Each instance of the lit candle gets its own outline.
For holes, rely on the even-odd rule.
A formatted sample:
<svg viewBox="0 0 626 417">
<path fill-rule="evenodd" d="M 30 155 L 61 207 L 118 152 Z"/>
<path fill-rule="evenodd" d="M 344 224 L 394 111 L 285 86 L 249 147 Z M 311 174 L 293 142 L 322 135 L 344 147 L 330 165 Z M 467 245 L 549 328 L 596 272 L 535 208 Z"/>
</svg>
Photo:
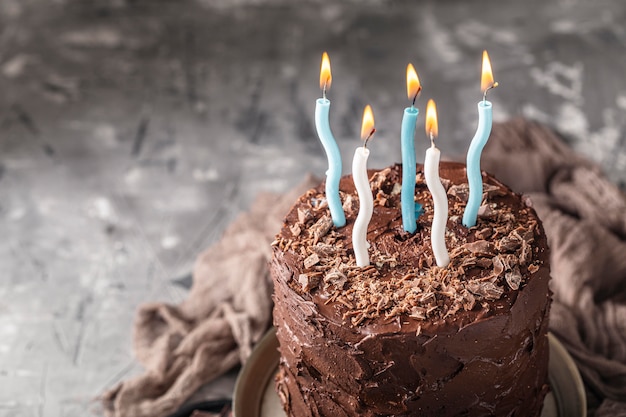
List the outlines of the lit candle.
<svg viewBox="0 0 626 417">
<path fill-rule="evenodd" d="M 323 92 L 323 97 L 316 100 L 315 117 L 315 124 L 318 135 L 327 156 L 328 162 L 328 168 L 326 175 L 325 193 L 333 222 L 336 227 L 343 227 L 346 222 L 345 216 L 341 202 L 339 192 L 339 186 L 342 170 L 342 164 L 339 148 L 330 129 L 329 120 L 329 115 L 330 101 L 326 97 L 326 90 L 330 88 L 332 80 L 332 76 L 328 54 L 325 51 L 323 54 L 320 73 L 320 87 Z"/>
<path fill-rule="evenodd" d="M 438 128 L 436 108 L 435 102 L 432 99 L 428 101 L 426 113 L 426 132 L 431 142 L 431 146 L 426 152 L 424 166 L 424 171 L 426 183 L 433 199 L 434 213 L 431 231 L 431 243 L 436 262 L 439 267 L 446 267 L 449 263 L 449 256 L 445 242 L 445 233 L 448 216 L 448 203 L 447 194 L 441 182 L 439 175 L 439 170 L 440 150 L 435 147 L 434 140 L 437 136 L 438 132 Z"/>
<path fill-rule="evenodd" d="M 481 81 L 481 89 L 483 93 L 483 100 L 478 103 L 479 122 L 477 130 L 470 144 L 467 155 L 467 174 L 469 186 L 469 196 L 462 221 L 464 226 L 471 227 L 476 225 L 478 210 L 481 203 L 483 190 L 481 169 L 480 164 L 481 153 L 489 137 L 492 126 L 492 103 L 486 100 L 487 91 L 498 86 L 498 83 L 494 81 L 489 58 L 487 52 L 483 50 L 483 55 Z"/>
<path fill-rule="evenodd" d="M 415 102 L 421 90 L 419 79 L 413 65 L 409 63 L 407 67 L 406 75 L 407 85 L 407 94 L 412 103 L 410 107 L 405 108 L 401 128 L 401 144 L 403 173 L 402 178 L 401 202 L 403 226 L 404 230 L 410 233 L 414 233 L 416 229 L 416 219 L 422 208 L 420 204 L 415 202 L 416 156 L 415 158 L 414 135 L 417 118 L 419 111 L 415 106 Z"/>
<path fill-rule="evenodd" d="M 370 265 L 368 252 L 369 244 L 367 241 L 367 229 L 373 213 L 373 195 L 370 186 L 367 171 L 367 160 L 369 156 L 369 151 L 366 146 L 368 141 L 375 132 L 374 119 L 371 107 L 367 105 L 364 110 L 361 134 L 361 138 L 365 141 L 363 146 L 356 149 L 353 160 L 352 167 L 352 173 L 353 179 L 359 198 L 359 211 L 352 232 L 352 238 L 353 248 L 356 259 L 357 266 L 362 267 Z"/>
</svg>

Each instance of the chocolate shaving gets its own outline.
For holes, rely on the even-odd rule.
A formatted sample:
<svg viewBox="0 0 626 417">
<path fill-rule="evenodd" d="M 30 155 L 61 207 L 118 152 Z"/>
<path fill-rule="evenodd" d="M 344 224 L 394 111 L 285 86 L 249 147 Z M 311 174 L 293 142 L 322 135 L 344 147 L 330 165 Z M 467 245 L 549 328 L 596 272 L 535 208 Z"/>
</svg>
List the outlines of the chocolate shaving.
<svg viewBox="0 0 626 417">
<path fill-rule="evenodd" d="M 483 281 L 473 280 L 468 282 L 467 289 L 474 294 L 483 298 L 487 300 L 496 300 L 500 298 L 504 291 L 502 288 L 493 283 L 488 281 Z"/>
<path fill-rule="evenodd" d="M 493 244 L 484 240 L 479 240 L 474 242 L 463 244 L 462 247 L 466 249 L 471 253 L 477 256 L 487 257 L 491 257 L 495 255 L 496 250 Z"/>
<path fill-rule="evenodd" d="M 314 239 L 314 244 L 317 244 L 318 241 L 327 234 L 333 225 L 332 219 L 328 216 L 322 216 L 316 223 L 311 226 L 309 230 Z"/>
<path fill-rule="evenodd" d="M 295 237 L 299 236 L 302 230 L 299 223 L 294 223 L 290 228 L 291 231 L 294 237 Z"/>
<path fill-rule="evenodd" d="M 338 252 L 338 248 L 332 245 L 321 243 L 316 243 L 318 244 L 310 248 L 315 253 L 322 258 L 325 258 L 333 255 Z"/>
<path fill-rule="evenodd" d="M 500 255 L 496 255 L 492 260 L 493 266 L 493 272 L 496 277 L 500 276 L 504 273 L 505 269 L 504 262 L 501 256 Z"/>
<path fill-rule="evenodd" d="M 465 310 L 469 311 L 473 309 L 475 304 L 476 300 L 473 294 L 469 291 L 467 289 L 463 289 L 461 293 L 462 299 L 462 303 Z"/>
<path fill-rule="evenodd" d="M 505 278 L 509 286 L 512 290 L 517 290 L 519 289 L 522 278 L 522 276 L 518 266 L 514 266 L 511 271 L 510 271 L 505 274 Z"/>
<path fill-rule="evenodd" d="M 373 174 L 370 180 L 370 186 L 373 191 L 383 190 L 386 188 L 385 183 L 388 177 L 391 172 L 391 168 L 388 167 L 384 169 Z"/>
<path fill-rule="evenodd" d="M 382 295 L 378 301 L 376 305 L 376 310 L 380 312 L 382 310 L 384 310 L 390 306 L 391 302 L 390 298 L 386 295 Z"/>
<path fill-rule="evenodd" d="M 487 227 L 477 231 L 475 235 L 477 239 L 485 240 L 492 236 L 493 232 L 493 229 L 488 227 Z"/>
<path fill-rule="evenodd" d="M 519 257 L 519 260 L 521 264 L 526 264 L 530 262 L 532 249 L 529 243 L 525 240 L 522 241 L 521 249 Z"/>
<path fill-rule="evenodd" d="M 478 258 L 476 261 L 476 265 L 481 268 L 484 269 L 490 269 L 493 264 L 492 260 L 488 258 Z"/>
<path fill-rule="evenodd" d="M 426 308 L 416 306 L 412 308 L 411 308 L 409 316 L 414 318 L 423 320 L 426 319 Z"/>
<path fill-rule="evenodd" d="M 299 207 L 297 210 L 299 224 L 306 225 L 309 221 L 313 220 L 314 217 L 310 209 L 304 209 Z"/>
<path fill-rule="evenodd" d="M 304 260 L 304 265 L 305 269 L 308 269 L 317 264 L 320 262 L 319 256 L 315 253 L 312 254 Z"/>
<path fill-rule="evenodd" d="M 514 266 L 519 264 L 519 257 L 514 254 L 506 254 L 502 256 L 505 267 L 507 271 L 512 269 Z"/>
<path fill-rule="evenodd" d="M 477 265 L 478 258 L 473 255 L 469 255 L 463 258 L 460 266 L 464 269 L 470 267 L 472 267 Z"/>
<path fill-rule="evenodd" d="M 537 226 L 537 223 L 533 221 L 529 223 L 528 228 L 521 226 L 515 229 L 516 232 L 521 236 L 522 240 L 526 241 L 528 243 L 532 243 L 534 240 L 534 231 Z"/>
<path fill-rule="evenodd" d="M 337 290 L 343 289 L 347 281 L 347 277 L 340 271 L 336 269 L 333 269 L 324 276 L 324 292 L 328 292 L 331 287 Z"/>
<path fill-rule="evenodd" d="M 351 195 L 347 195 L 347 196 L 344 201 L 342 206 L 345 212 L 351 214 L 356 212 L 357 210 L 357 199 Z"/>
<path fill-rule="evenodd" d="M 447 194 L 458 199 L 459 200 L 465 202 L 468 200 L 469 196 L 469 185 L 467 184 L 461 184 L 457 185 L 453 185 L 451 186 L 447 189 Z"/>
<path fill-rule="evenodd" d="M 469 251 L 467 248 L 460 246 L 461 247 L 456 247 L 451 250 L 449 254 L 450 258 L 452 258 L 452 259 L 460 257 L 470 252 Z"/>
<path fill-rule="evenodd" d="M 302 290 L 308 292 L 318 287 L 320 279 L 319 274 L 300 274 L 298 278 L 298 282 L 302 285 Z"/>
<path fill-rule="evenodd" d="M 374 201 L 375 204 L 382 207 L 386 206 L 388 200 L 387 196 L 384 192 L 380 191 L 376 194 L 376 197 Z"/>
<path fill-rule="evenodd" d="M 522 246 L 522 239 L 520 235 L 514 230 L 509 235 L 504 237 L 498 241 L 497 246 L 499 251 L 504 252 L 508 252 L 510 253 L 515 251 Z"/>
<path fill-rule="evenodd" d="M 487 198 L 492 198 L 496 196 L 505 196 L 506 192 L 499 187 L 491 184 L 487 184 L 483 183 L 483 195 L 486 195 Z"/>
<path fill-rule="evenodd" d="M 490 204 L 484 204 L 479 207 L 478 212 L 478 217 L 485 218 L 494 218 L 496 214 L 496 213 L 492 208 Z"/>
<path fill-rule="evenodd" d="M 448 316 L 452 316 L 456 314 L 462 307 L 462 306 L 463 305 L 458 302 L 454 302 L 448 309 L 448 310 L 444 316 L 444 319 L 448 317 Z"/>
</svg>

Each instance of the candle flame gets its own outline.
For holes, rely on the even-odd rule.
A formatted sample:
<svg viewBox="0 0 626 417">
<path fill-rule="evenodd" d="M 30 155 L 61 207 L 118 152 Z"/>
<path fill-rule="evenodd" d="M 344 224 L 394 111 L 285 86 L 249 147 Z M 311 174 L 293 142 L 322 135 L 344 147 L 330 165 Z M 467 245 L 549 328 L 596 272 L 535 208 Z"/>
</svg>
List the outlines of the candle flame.
<svg viewBox="0 0 626 417">
<path fill-rule="evenodd" d="M 497 86 L 497 83 L 494 83 L 494 79 L 491 66 L 490 60 L 488 54 L 486 50 L 484 50 L 483 53 L 482 67 L 481 82 L 481 91 L 484 93 L 489 89 Z"/>
<path fill-rule="evenodd" d="M 320 88 L 325 91 L 329 89 L 331 85 L 332 81 L 332 77 L 329 57 L 326 51 L 322 54 L 322 59 L 320 73 Z"/>
<path fill-rule="evenodd" d="M 361 135 L 361 139 L 367 142 L 375 132 L 375 127 L 374 118 L 371 106 L 367 105 L 364 110 L 362 124 Z"/>
<path fill-rule="evenodd" d="M 438 136 L 438 126 L 436 105 L 433 99 L 429 99 L 428 104 L 427 102 L 426 116 L 425 129 L 427 134 L 429 138 L 433 139 Z"/>
<path fill-rule="evenodd" d="M 413 101 L 414 105 L 415 101 L 421 90 L 421 85 L 416 71 L 413 65 L 410 62 L 407 66 L 406 74 L 407 86 L 407 95 L 409 99 Z"/>
</svg>

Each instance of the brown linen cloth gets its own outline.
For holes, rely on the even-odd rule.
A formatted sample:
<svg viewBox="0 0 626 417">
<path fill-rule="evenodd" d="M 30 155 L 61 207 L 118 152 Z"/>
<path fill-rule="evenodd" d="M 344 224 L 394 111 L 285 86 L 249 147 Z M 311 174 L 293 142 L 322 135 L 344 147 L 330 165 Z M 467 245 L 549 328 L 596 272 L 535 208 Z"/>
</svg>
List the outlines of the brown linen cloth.
<svg viewBox="0 0 626 417">
<path fill-rule="evenodd" d="M 626 416 L 626 198 L 593 164 L 574 154 L 551 130 L 534 123 L 519 119 L 495 126 L 483 156 L 483 169 L 493 173 L 516 191 L 531 195 L 536 209 L 543 221 L 551 247 L 552 286 L 554 293 L 550 327 L 567 348 L 577 363 L 587 385 L 591 409 L 598 407 L 596 416 Z M 147 369 L 145 374 L 121 383 L 104 395 L 108 415 L 114 417 L 160 417 L 172 412 L 199 387 L 245 359 L 271 322 L 271 283 L 267 268 L 270 251 L 269 245 L 280 226 L 282 218 L 296 197 L 315 183 L 310 179 L 283 197 L 265 194 L 259 196 L 249 212 L 242 215 L 227 229 L 220 242 L 200 255 L 194 269 L 194 282 L 188 299 L 180 305 L 151 304 L 140 307 L 135 325 L 134 349 L 138 359 Z"/>
</svg>

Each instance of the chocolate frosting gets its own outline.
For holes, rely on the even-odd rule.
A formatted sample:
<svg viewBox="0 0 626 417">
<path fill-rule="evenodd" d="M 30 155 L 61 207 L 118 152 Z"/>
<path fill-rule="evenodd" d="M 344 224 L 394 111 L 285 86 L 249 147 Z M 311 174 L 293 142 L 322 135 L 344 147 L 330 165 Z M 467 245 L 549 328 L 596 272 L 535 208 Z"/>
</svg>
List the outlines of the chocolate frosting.
<svg viewBox="0 0 626 417">
<path fill-rule="evenodd" d="M 325 201 L 323 184 L 303 195 L 289 212 L 273 246 L 271 271 L 274 282 L 274 321 L 282 354 L 276 386 L 288 416 L 317 416 L 538 416 L 547 390 L 548 342 L 546 335 L 550 300 L 548 250 L 542 226 L 530 203 L 484 172 L 485 196 L 476 227 L 466 229 L 461 222 L 467 191 L 465 165 L 443 162 L 439 172 L 448 193 L 450 211 L 446 239 L 452 262 L 447 268 L 435 267 L 429 238 L 433 204 L 423 180 L 423 167 L 417 165 L 416 199 L 425 206 L 414 235 L 402 230 L 399 190 L 402 167 L 398 165 L 379 171 L 370 171 L 370 181 L 376 201 L 368 233 L 372 266 L 364 268 L 355 267 L 351 243 L 352 227 L 358 211 L 358 201 L 351 176 L 342 177 L 340 188 L 348 225 L 334 230 Z"/>
</svg>

